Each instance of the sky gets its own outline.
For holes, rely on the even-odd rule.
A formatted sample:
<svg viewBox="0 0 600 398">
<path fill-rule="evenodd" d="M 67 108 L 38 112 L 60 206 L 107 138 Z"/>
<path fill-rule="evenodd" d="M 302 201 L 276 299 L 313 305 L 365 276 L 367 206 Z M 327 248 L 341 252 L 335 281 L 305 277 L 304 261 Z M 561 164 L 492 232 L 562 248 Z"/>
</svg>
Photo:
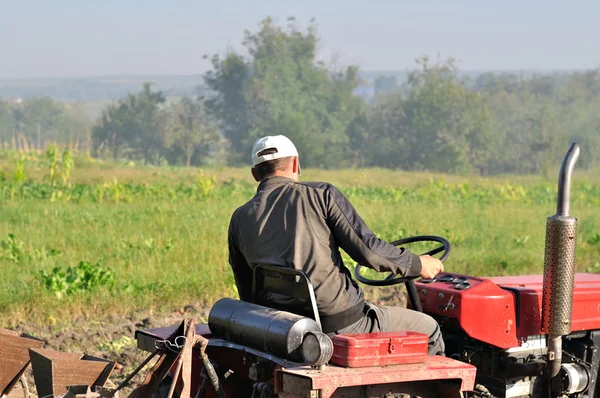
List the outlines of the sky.
<svg viewBox="0 0 600 398">
<path fill-rule="evenodd" d="M 0 79 L 104 76 L 122 74 L 150 75 L 163 74 L 199 74 L 210 68 L 210 63 L 201 56 L 225 51 L 228 47 L 239 50 L 245 29 L 256 32 L 262 19 L 270 15 L 281 24 L 287 24 L 287 17 L 294 16 L 300 26 L 306 26 L 312 17 L 316 19 L 321 40 L 319 57 L 327 63 L 336 57 L 338 64 L 354 64 L 365 70 L 404 70 L 414 67 L 416 57 L 425 55 L 455 58 L 461 70 L 554 70 L 595 68 L 600 66 L 600 0 L 553 1 L 523 0 L 417 0 L 413 1 L 293 0 L 204 1 L 170 0 L 0 0 Z"/>
</svg>

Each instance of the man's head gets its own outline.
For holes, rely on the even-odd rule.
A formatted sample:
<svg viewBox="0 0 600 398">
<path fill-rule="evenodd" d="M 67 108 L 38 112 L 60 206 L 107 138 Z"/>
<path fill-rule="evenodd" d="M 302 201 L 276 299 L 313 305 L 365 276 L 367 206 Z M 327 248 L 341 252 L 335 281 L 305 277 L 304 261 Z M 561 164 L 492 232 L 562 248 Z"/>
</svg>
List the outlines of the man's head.
<svg viewBox="0 0 600 398">
<path fill-rule="evenodd" d="M 253 176 L 256 181 L 261 181 L 267 177 L 276 176 L 282 176 L 294 179 L 297 181 L 300 174 L 300 167 L 297 150 L 292 141 L 281 134 L 276 136 L 267 136 L 259 139 L 254 143 L 252 151 L 252 160 L 253 166 L 251 171 Z"/>
</svg>

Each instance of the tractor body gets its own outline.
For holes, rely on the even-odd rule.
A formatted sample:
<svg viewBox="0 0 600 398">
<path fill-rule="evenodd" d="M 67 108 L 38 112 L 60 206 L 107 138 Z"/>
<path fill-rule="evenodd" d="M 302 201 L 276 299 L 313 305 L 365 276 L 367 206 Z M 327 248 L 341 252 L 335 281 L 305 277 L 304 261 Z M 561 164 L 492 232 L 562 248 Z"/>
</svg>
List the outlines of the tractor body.
<svg viewBox="0 0 600 398">
<path fill-rule="evenodd" d="M 474 365 L 477 369 L 477 384 L 485 386 L 493 397 L 543 397 L 548 381 L 545 375 L 548 357 L 548 336 L 543 333 L 541 323 L 543 287 L 543 275 L 478 278 L 461 275 L 443 274 L 433 283 L 416 283 L 424 311 L 437 319 L 442 329 L 448 357 Z M 598 370 L 600 365 L 600 274 L 576 273 L 575 277 L 572 307 L 572 331 L 563 338 L 563 350 L 560 370 L 554 382 L 562 385 L 554 387 L 567 397 L 600 398 L 600 390 Z M 470 286 L 452 283 L 457 280 Z"/>
</svg>

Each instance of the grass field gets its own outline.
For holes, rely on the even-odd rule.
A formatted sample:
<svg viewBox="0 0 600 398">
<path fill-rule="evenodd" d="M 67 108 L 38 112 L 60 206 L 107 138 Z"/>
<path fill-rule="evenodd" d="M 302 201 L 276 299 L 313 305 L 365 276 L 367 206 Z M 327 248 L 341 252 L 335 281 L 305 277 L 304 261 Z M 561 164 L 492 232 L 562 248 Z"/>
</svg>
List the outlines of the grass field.
<svg viewBox="0 0 600 398">
<path fill-rule="evenodd" d="M 151 313 L 171 311 L 191 302 L 208 305 L 221 296 L 235 294 L 233 280 L 227 260 L 226 233 L 231 212 L 254 194 L 255 185 L 246 169 L 213 169 L 151 168 L 132 165 L 116 165 L 78 157 L 71 168 L 58 157 L 53 167 L 45 156 L 30 154 L 19 163 L 21 154 L 0 154 L 0 266 L 2 270 L 0 289 L 0 327 L 10 327 L 20 322 L 60 324 L 74 318 L 106 318 L 110 315 L 142 310 Z M 391 240 L 416 234 L 433 234 L 447 237 L 453 245 L 453 253 L 444 266 L 450 271 L 486 276 L 543 272 L 545 218 L 555 212 L 556 188 L 554 178 L 504 176 L 490 179 L 380 170 L 349 170 L 335 171 L 305 170 L 303 180 L 322 180 L 334 183 L 346 194 L 370 227 L 383 239 Z M 596 173 L 578 172 L 574 182 L 572 212 L 580 221 L 577 253 L 579 270 L 600 272 L 600 176 Z"/>
</svg>

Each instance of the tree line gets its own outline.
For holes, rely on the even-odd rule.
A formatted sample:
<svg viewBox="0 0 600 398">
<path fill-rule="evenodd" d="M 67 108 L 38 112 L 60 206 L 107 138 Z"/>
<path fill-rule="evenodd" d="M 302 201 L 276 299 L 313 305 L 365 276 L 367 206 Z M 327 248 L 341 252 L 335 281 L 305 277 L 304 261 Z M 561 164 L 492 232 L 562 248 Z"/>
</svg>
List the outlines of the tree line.
<svg viewBox="0 0 600 398">
<path fill-rule="evenodd" d="M 74 104 L 67 105 L 53 100 L 47 97 L 42 97 L 21 101 L 0 101 L 0 150 L 9 149 L 25 152 L 44 149 L 53 143 L 60 143 L 75 151 L 89 150 L 92 148 L 91 141 L 91 124 L 85 112 L 80 105 Z"/>
<path fill-rule="evenodd" d="M 130 94 L 125 98 L 107 106 L 98 122 L 93 128 L 92 137 L 95 155 L 101 157 L 109 154 L 116 160 L 122 157 L 133 159 L 141 159 L 147 164 L 160 164 L 164 162 L 171 164 L 184 164 L 191 167 L 194 157 L 201 159 L 207 156 L 212 144 L 219 143 L 219 135 L 214 125 L 210 122 L 205 110 L 204 100 L 185 96 L 178 102 L 167 104 L 165 95 L 159 91 L 153 91 L 150 83 L 145 83 L 142 92 L 135 94 Z"/>
<path fill-rule="evenodd" d="M 231 165 L 249 164 L 251 143 L 261 135 L 286 134 L 297 144 L 303 166 L 327 168 L 356 167 L 378 167 L 487 175 L 502 173 L 546 173 L 555 166 L 571 140 L 582 144 L 581 165 L 590 167 L 600 163 L 600 69 L 558 75 L 525 77 L 519 75 L 486 73 L 474 78 L 460 77 L 454 59 L 420 58 L 402 85 L 393 76 L 382 76 L 374 81 L 375 98 L 367 101 L 355 94 L 362 83 L 356 66 L 342 68 L 317 61 L 319 39 L 314 23 L 303 30 L 291 18 L 286 26 L 279 26 L 267 17 L 256 32 L 246 32 L 243 42 L 245 52 L 230 51 L 212 56 L 212 69 L 204 75 L 204 86 L 197 94 L 171 101 L 147 82 L 140 91 L 108 105 L 94 126 L 82 126 L 77 134 L 77 118 L 70 116 L 68 108 L 45 99 L 34 99 L 19 107 L 0 106 L 0 140 L 11 143 L 21 134 L 27 142 L 42 143 L 51 140 L 63 142 L 86 141 L 94 156 L 142 160 L 148 164 L 202 165 L 224 160 Z M 46 102 L 35 117 L 29 108 L 36 102 Z"/>
</svg>

